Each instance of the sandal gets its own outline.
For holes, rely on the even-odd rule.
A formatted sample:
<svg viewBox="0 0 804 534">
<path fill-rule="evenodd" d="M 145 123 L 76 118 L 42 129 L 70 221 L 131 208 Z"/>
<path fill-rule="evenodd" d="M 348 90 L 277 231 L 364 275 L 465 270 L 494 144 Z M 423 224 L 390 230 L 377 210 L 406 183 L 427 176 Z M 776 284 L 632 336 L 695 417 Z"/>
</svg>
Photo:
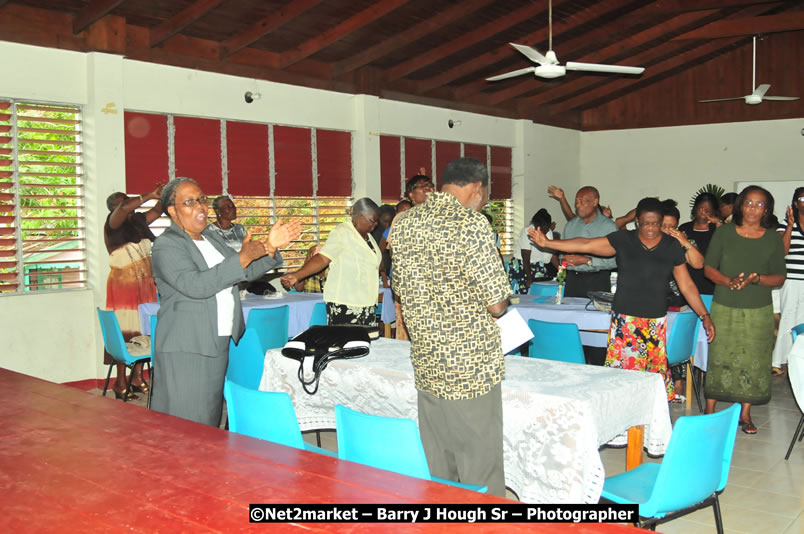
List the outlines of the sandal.
<svg viewBox="0 0 804 534">
<path fill-rule="evenodd" d="M 785 374 L 785 372 L 783 369 L 776 367 L 772 367 L 772 368 L 771 372 L 773 376 L 781 376 Z"/>
<path fill-rule="evenodd" d="M 750 421 L 740 421 L 740 426 L 742 431 L 747 434 L 752 435 L 757 433 L 757 427 Z"/>
<path fill-rule="evenodd" d="M 669 402 L 674 403 L 679 403 L 677 404 L 685 403 L 686 399 L 685 395 L 681 394 L 675 394 L 675 397 Z"/>
</svg>

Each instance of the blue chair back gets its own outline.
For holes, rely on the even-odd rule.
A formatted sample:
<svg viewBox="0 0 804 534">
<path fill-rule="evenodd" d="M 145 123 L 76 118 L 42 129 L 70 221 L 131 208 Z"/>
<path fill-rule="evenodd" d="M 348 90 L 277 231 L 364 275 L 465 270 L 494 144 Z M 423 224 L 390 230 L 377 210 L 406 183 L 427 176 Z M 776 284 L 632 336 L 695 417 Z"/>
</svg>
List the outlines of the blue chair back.
<svg viewBox="0 0 804 534">
<path fill-rule="evenodd" d="M 694 354 L 696 335 L 698 330 L 699 318 L 695 313 L 689 312 L 685 312 L 677 314 L 669 334 L 666 347 L 668 364 L 670 366 L 677 365 L 687 361 Z"/>
<path fill-rule="evenodd" d="M 528 294 L 534 296 L 556 296 L 558 285 L 532 283 L 529 289 Z"/>
<path fill-rule="evenodd" d="M 798 335 L 804 332 L 804 323 L 800 323 L 802 324 L 797 325 L 791 330 L 792 336 L 794 343 L 797 336 Z"/>
<path fill-rule="evenodd" d="M 245 328 L 254 330 L 258 337 L 263 353 L 269 349 L 282 347 L 288 342 L 289 309 L 288 305 L 275 307 L 254 309 L 250 311 Z"/>
<path fill-rule="evenodd" d="M 740 411 L 740 405 L 736 403 L 729 408 L 715 414 L 681 417 L 676 421 L 668 447 L 659 469 L 650 498 L 644 504 L 640 504 L 640 516 L 652 517 L 692 506 L 706 499 L 717 491 L 722 491 L 726 485 L 733 452 Z"/>
<path fill-rule="evenodd" d="M 304 443 L 290 396 L 286 393 L 276 392 L 266 392 L 245 388 L 226 378 L 224 386 L 224 397 L 226 401 L 229 430 L 233 432 L 301 449 L 306 448 Z"/>
<path fill-rule="evenodd" d="M 138 361 L 150 358 L 150 355 L 137 357 L 131 356 L 127 348 L 117 319 L 114 311 L 108 310 L 101 310 L 99 307 L 97 310 L 105 347 L 106 351 L 116 360 L 124 363 L 129 366 Z"/>
<path fill-rule="evenodd" d="M 711 310 L 713 299 L 713 295 L 700 294 L 700 296 L 706 308 L 707 312 L 711 312 Z M 694 331 L 692 343 L 694 354 L 694 348 L 697 344 L 699 331 L 699 325 L 701 324 L 701 320 L 699 318 Z"/>
<path fill-rule="evenodd" d="M 158 320 L 158 316 L 155 315 L 150 318 L 151 342 L 151 354 L 153 358 L 155 351 L 156 332 Z"/>
<path fill-rule="evenodd" d="M 320 302 L 315 304 L 312 314 L 309 326 L 318 326 L 316 325 L 327 326 L 326 302 Z"/>
<path fill-rule="evenodd" d="M 365 414 L 350 409 L 342 405 L 336 405 L 335 409 L 337 442 L 339 458 L 418 478 L 431 479 L 423 446 L 416 423 L 410 419 L 385 417 Z"/>
<path fill-rule="evenodd" d="M 245 332 L 237 344 L 230 338 L 229 359 L 226 375 L 226 379 L 248 389 L 258 390 L 264 368 L 265 350 L 262 349 L 256 332 L 250 328 L 246 328 Z"/>
<path fill-rule="evenodd" d="M 529 357 L 580 364 L 586 364 L 579 332 L 577 325 L 570 323 L 555 323 L 530 319 L 528 325 L 535 336 L 529 342 Z"/>
</svg>

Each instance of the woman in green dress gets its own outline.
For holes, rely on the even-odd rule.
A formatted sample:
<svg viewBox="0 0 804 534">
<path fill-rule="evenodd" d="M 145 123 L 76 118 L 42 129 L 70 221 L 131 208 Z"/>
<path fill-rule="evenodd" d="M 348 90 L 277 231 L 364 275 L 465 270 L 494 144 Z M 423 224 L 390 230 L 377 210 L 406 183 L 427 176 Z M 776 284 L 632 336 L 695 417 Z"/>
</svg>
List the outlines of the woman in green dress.
<svg viewBox="0 0 804 534">
<path fill-rule="evenodd" d="M 784 247 L 781 237 L 771 226 L 774 204 L 773 196 L 766 190 L 757 186 L 748 186 L 738 195 L 733 212 L 733 224 L 725 224 L 716 230 L 706 254 L 704 274 L 716 284 L 711 315 L 719 334 L 710 347 L 705 389 L 706 403 L 705 413 L 714 413 L 716 401 L 739 402 L 742 406 L 740 421 L 742 432 L 754 435 L 758 430 L 751 420 L 750 411 L 752 404 L 765 404 L 771 399 L 771 359 L 774 337 L 774 320 L 771 296 L 771 289 L 782 285 L 785 279 Z"/>
</svg>

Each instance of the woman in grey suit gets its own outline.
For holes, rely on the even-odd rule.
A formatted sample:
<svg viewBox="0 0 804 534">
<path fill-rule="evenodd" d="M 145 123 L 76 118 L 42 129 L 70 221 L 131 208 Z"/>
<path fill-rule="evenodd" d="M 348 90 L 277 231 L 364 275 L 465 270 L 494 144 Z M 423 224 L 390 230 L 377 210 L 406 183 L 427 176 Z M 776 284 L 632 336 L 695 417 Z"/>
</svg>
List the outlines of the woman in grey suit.
<svg viewBox="0 0 804 534">
<path fill-rule="evenodd" d="M 155 367 L 151 408 L 155 410 L 217 427 L 221 420 L 223 383 L 228 363 L 229 339 L 238 341 L 244 330 L 244 322 L 237 287 L 238 282 L 257 278 L 267 271 L 282 266 L 282 259 L 278 250 L 300 235 L 301 221 L 284 224 L 276 222 L 265 241 L 253 240 L 247 235 L 239 254 L 228 247 L 219 235 L 207 228 L 208 200 L 194 180 L 187 178 L 177 178 L 164 187 L 161 198 L 164 211 L 171 218 L 171 225 L 155 242 L 152 254 L 153 273 L 161 299 L 154 353 Z"/>
</svg>

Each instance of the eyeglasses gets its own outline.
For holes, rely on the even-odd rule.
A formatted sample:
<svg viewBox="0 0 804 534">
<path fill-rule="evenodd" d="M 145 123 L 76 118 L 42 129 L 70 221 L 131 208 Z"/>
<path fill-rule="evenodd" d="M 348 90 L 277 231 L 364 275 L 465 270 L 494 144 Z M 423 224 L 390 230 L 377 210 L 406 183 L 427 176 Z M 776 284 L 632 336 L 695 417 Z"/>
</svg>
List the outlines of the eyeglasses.
<svg viewBox="0 0 804 534">
<path fill-rule="evenodd" d="M 180 203 L 189 208 L 194 208 L 198 203 L 204 206 L 208 206 L 208 200 L 209 200 L 207 196 L 201 196 L 194 199 L 188 199 Z"/>
<path fill-rule="evenodd" d="M 764 201 L 757 201 L 749 200 L 744 203 L 744 206 L 750 208 L 763 209 L 766 205 Z"/>
<path fill-rule="evenodd" d="M 662 225 L 658 222 L 642 222 L 638 223 L 640 227 L 659 227 Z"/>
<path fill-rule="evenodd" d="M 800 202 L 804 202 L 804 197 L 798 197 L 796 200 Z"/>
<path fill-rule="evenodd" d="M 662 225 L 661 228 L 662 231 L 668 231 L 677 229 L 677 226 L 669 225 Z"/>
<path fill-rule="evenodd" d="M 420 183 L 414 186 L 413 190 L 418 189 L 424 189 L 433 190 L 435 185 L 431 182 L 423 182 L 425 183 Z"/>
</svg>

